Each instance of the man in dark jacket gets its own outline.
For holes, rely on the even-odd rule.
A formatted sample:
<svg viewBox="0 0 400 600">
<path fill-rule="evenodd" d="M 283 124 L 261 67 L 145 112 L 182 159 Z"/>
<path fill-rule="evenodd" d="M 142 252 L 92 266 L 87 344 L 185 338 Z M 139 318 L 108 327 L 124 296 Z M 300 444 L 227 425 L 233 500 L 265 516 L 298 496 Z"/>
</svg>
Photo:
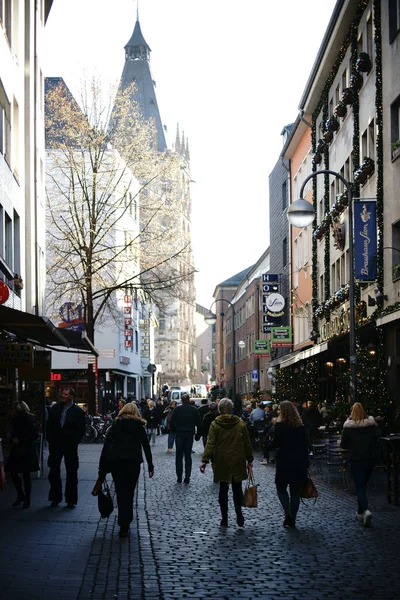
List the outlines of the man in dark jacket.
<svg viewBox="0 0 400 600">
<path fill-rule="evenodd" d="M 66 472 L 65 499 L 68 508 L 72 508 L 77 504 L 78 494 L 78 481 L 77 472 L 79 467 L 78 446 L 85 432 L 85 415 L 83 410 L 74 403 L 75 391 L 69 387 L 62 390 L 61 401 L 52 407 L 47 423 L 47 438 L 49 445 L 48 465 L 50 469 L 48 478 L 50 483 L 49 499 L 54 507 L 62 501 L 62 487 L 60 471 L 62 458 L 64 457 Z"/>
<path fill-rule="evenodd" d="M 182 394 L 182 405 L 177 407 L 173 412 L 171 417 L 170 426 L 171 430 L 176 433 L 176 468 L 177 482 L 182 484 L 183 466 L 183 456 L 185 456 L 185 476 L 184 483 L 189 484 L 192 467 L 192 457 L 191 457 L 193 442 L 193 436 L 195 435 L 196 442 L 201 436 L 201 419 L 198 409 L 190 404 L 190 398 L 188 394 Z"/>
</svg>

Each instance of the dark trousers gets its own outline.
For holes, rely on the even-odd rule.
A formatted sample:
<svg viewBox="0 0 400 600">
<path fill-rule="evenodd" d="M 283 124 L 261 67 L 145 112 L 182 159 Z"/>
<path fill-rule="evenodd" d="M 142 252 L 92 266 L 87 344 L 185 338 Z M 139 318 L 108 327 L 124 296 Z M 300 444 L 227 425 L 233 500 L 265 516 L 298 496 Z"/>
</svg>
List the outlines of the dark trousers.
<svg viewBox="0 0 400 600">
<path fill-rule="evenodd" d="M 233 502 L 234 500 L 235 511 L 237 516 L 242 516 L 242 506 L 243 496 L 242 485 L 241 481 L 236 482 L 232 479 L 231 486 L 232 484 Z M 222 517 L 226 517 L 228 513 L 228 496 L 229 484 L 225 482 L 220 482 L 219 495 L 219 501 L 221 512 Z"/>
<path fill-rule="evenodd" d="M 116 466 L 112 471 L 112 475 L 115 487 L 118 507 L 118 523 L 121 528 L 126 529 L 128 528 L 133 519 L 133 501 L 135 488 L 140 474 L 140 464 L 136 463 L 131 463 L 123 464 L 123 463 Z"/>
<path fill-rule="evenodd" d="M 349 461 L 350 469 L 354 481 L 358 504 L 358 514 L 361 514 L 368 509 L 368 501 L 366 491 L 368 482 L 373 472 L 375 462 L 367 460 L 368 461 Z"/>
<path fill-rule="evenodd" d="M 49 500 L 58 503 L 62 501 L 62 488 L 61 475 L 60 471 L 62 458 L 64 458 L 66 470 L 65 499 L 66 503 L 77 504 L 78 498 L 78 478 L 77 474 L 79 466 L 78 451 L 77 445 L 61 448 L 50 448 L 50 452 L 48 460 L 48 465 L 50 469 L 48 479 L 50 483 Z"/>
<path fill-rule="evenodd" d="M 300 500 L 301 486 L 289 484 L 290 494 L 290 500 L 287 489 L 287 485 L 276 485 L 278 497 L 280 501 L 286 515 L 290 515 L 295 520 L 300 504 Z"/>
<path fill-rule="evenodd" d="M 17 493 L 18 499 L 23 500 L 30 502 L 31 488 L 31 483 L 30 472 L 22 472 L 22 477 L 24 484 L 24 488 L 23 490 L 21 478 L 18 473 L 11 472 L 11 478 L 16 489 Z"/>
<path fill-rule="evenodd" d="M 183 471 L 183 456 L 185 460 L 185 478 L 186 480 L 190 479 L 192 467 L 192 461 L 193 433 L 188 431 L 184 431 L 182 432 L 177 432 L 175 441 L 176 447 L 176 458 L 175 462 L 176 466 L 176 474 L 178 479 L 182 479 Z"/>
</svg>

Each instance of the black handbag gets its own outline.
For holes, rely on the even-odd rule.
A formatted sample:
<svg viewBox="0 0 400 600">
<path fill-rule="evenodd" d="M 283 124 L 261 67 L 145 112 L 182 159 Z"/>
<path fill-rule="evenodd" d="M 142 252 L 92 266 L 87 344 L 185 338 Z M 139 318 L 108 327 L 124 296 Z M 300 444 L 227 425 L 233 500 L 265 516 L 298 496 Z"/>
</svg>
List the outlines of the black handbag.
<svg viewBox="0 0 400 600">
<path fill-rule="evenodd" d="M 113 501 L 111 495 L 109 487 L 105 479 L 102 484 L 101 488 L 98 493 L 98 508 L 102 519 L 103 518 L 107 518 L 110 516 L 114 509 Z"/>
</svg>

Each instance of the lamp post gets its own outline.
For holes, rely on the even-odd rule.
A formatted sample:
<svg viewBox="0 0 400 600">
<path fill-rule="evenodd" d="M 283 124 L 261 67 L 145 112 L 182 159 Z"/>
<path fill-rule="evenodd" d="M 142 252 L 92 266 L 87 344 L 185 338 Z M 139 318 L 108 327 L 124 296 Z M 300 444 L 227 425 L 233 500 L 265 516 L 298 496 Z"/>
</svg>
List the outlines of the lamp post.
<svg viewBox="0 0 400 600">
<path fill-rule="evenodd" d="M 354 239 L 353 228 L 353 202 L 351 184 L 339 173 L 328 169 L 324 169 L 309 175 L 304 181 L 300 190 L 300 199 L 293 202 L 289 207 L 287 211 L 287 217 L 291 225 L 300 228 L 304 228 L 311 224 L 316 217 L 313 206 L 303 198 L 304 189 L 309 180 L 323 174 L 333 175 L 338 178 L 343 182 L 347 189 L 348 207 L 348 221 L 349 253 L 350 270 L 349 277 L 349 327 L 350 383 L 350 400 L 353 405 L 356 401 L 357 382 L 356 379 L 356 352 L 355 329 L 355 308 L 354 304 L 355 294 L 354 263 L 354 247 L 353 243 Z"/>
<path fill-rule="evenodd" d="M 216 315 L 212 311 L 213 306 L 218 302 L 227 302 L 232 309 L 232 346 L 233 350 L 232 357 L 232 393 L 235 413 L 239 414 L 241 411 L 241 402 L 240 405 L 240 410 L 237 405 L 236 400 L 236 360 L 235 351 L 236 347 L 235 336 L 234 311 L 234 307 L 233 303 L 226 299 L 222 298 L 219 298 L 214 301 L 210 307 L 209 312 L 204 318 L 206 323 L 211 326 L 215 324 L 217 320 Z M 245 343 L 241 340 L 239 343 L 239 347 L 244 347 Z"/>
</svg>

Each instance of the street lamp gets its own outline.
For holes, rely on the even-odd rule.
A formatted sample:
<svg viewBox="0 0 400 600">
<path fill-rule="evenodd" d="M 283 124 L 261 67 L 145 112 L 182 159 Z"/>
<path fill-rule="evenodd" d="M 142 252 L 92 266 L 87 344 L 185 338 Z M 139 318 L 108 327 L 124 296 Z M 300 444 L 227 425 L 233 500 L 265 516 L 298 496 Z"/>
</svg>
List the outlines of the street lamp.
<svg viewBox="0 0 400 600">
<path fill-rule="evenodd" d="M 205 315 L 204 319 L 207 325 L 213 326 L 217 321 L 217 317 L 212 311 L 212 307 L 218 302 L 227 302 L 232 309 L 232 345 L 233 349 L 232 358 L 232 376 L 233 380 L 232 385 L 232 398 L 234 405 L 235 413 L 240 414 L 241 412 L 241 402 L 239 407 L 236 401 L 236 365 L 235 348 L 236 344 L 235 339 L 234 307 L 233 303 L 226 299 L 222 298 L 217 298 L 212 304 L 210 308 L 209 313 Z M 241 341 L 240 340 L 239 345 L 241 348 L 245 346 L 245 342 Z"/>
<path fill-rule="evenodd" d="M 355 295 L 354 263 L 353 228 L 353 202 L 351 184 L 340 173 L 327 169 L 323 169 L 309 175 L 304 181 L 300 190 L 300 199 L 293 202 L 289 207 L 287 211 L 287 217 L 291 225 L 300 228 L 305 228 L 313 222 L 316 216 L 312 205 L 303 198 L 304 189 L 309 180 L 323 174 L 333 175 L 341 180 L 347 189 L 348 209 L 349 261 L 350 265 L 349 284 L 349 325 L 350 369 L 350 396 L 351 404 L 356 403 L 356 391 L 357 387 L 356 374 L 356 353 L 355 330 L 355 305 L 354 307 Z"/>
</svg>

